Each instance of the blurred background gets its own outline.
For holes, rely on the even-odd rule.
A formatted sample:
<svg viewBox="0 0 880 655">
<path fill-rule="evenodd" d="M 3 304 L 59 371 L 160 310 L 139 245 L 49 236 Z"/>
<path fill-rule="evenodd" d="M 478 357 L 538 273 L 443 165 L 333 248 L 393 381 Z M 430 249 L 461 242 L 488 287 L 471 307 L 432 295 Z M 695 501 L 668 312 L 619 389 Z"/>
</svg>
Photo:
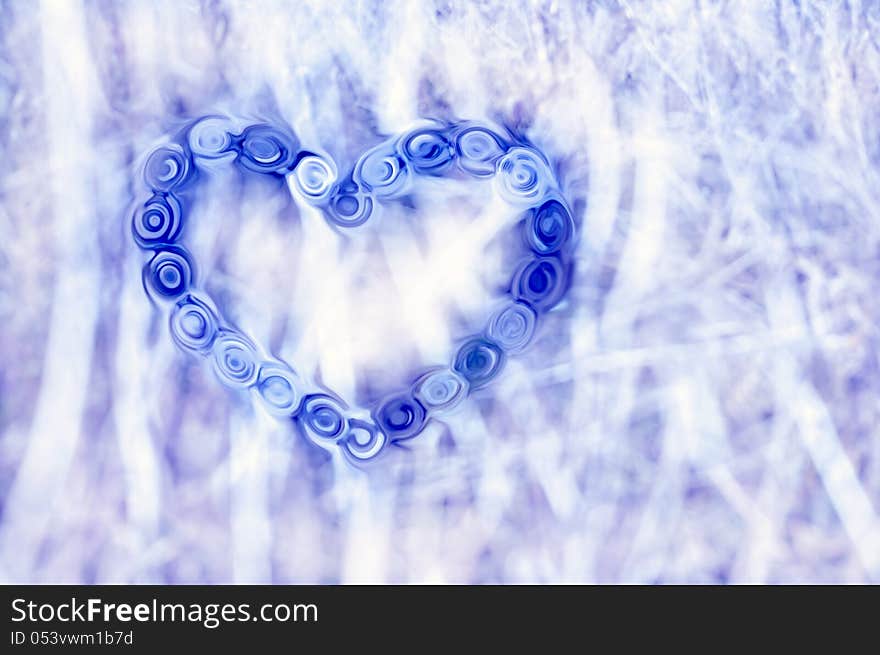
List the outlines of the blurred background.
<svg viewBox="0 0 880 655">
<path fill-rule="evenodd" d="M 880 178 L 880 5 L 872 2 L 381 1 L 3 0 L 0 7 L 0 577 L 3 583 L 772 583 L 880 581 Z M 565 302 L 547 318 L 533 347 L 454 414 L 365 471 L 319 455 L 242 393 L 222 388 L 204 362 L 178 351 L 140 282 L 143 257 L 130 238 L 130 213 L 143 155 L 190 119 L 215 112 L 288 124 L 308 148 L 321 149 L 345 169 L 365 149 L 425 118 L 482 120 L 515 129 L 549 156 L 579 223 L 576 277 Z M 483 324 L 509 271 L 510 220 L 484 185 L 428 181 L 417 188 L 415 204 L 353 233 L 339 233 L 279 183 L 221 176 L 200 185 L 187 237 L 203 281 L 225 313 L 266 348 L 356 404 L 429 364 L 447 361 L 456 341 Z"/>
</svg>

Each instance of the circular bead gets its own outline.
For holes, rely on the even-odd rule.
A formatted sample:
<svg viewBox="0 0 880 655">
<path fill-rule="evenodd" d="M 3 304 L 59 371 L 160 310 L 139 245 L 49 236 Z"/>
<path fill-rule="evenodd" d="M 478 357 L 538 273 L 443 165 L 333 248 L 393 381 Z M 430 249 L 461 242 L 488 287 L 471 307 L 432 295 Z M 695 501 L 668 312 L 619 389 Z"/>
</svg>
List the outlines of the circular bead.
<svg viewBox="0 0 880 655">
<path fill-rule="evenodd" d="M 374 413 L 374 418 L 380 430 L 386 434 L 390 440 L 395 441 L 413 437 L 421 431 L 427 419 L 427 415 L 423 406 L 408 393 L 404 392 L 385 399 L 376 409 Z"/>
<path fill-rule="evenodd" d="M 221 381 L 233 388 L 243 388 L 251 386 L 256 380 L 258 375 L 257 354 L 255 346 L 242 334 L 232 331 L 222 331 L 216 338 L 213 344 L 214 369 Z"/>
<path fill-rule="evenodd" d="M 378 197 L 383 198 L 390 198 L 402 195 L 408 187 L 409 177 L 409 170 L 406 163 L 392 146 L 388 144 L 383 144 L 363 155 L 355 166 L 354 176 L 358 183 Z"/>
<path fill-rule="evenodd" d="M 177 299 L 189 289 L 193 280 L 193 265 L 188 252 L 180 247 L 170 246 L 165 249 L 156 251 L 153 257 L 144 267 L 144 286 L 162 299 Z"/>
<path fill-rule="evenodd" d="M 190 150 L 194 156 L 206 159 L 215 159 L 223 157 L 236 150 L 229 129 L 230 125 L 228 120 L 215 116 L 208 116 L 194 123 L 187 134 L 187 140 Z"/>
<path fill-rule="evenodd" d="M 293 174 L 296 188 L 307 201 L 314 204 L 319 203 L 328 197 L 337 178 L 337 172 L 332 163 L 317 155 L 309 155 L 300 159 L 295 168 Z"/>
<path fill-rule="evenodd" d="M 455 140 L 458 166 L 465 172 L 478 177 L 490 177 L 495 174 L 497 160 L 503 155 L 507 148 L 507 144 L 499 135 L 484 127 L 478 126 L 471 126 L 463 129 L 458 132 Z"/>
<path fill-rule="evenodd" d="M 204 352 L 210 350 L 219 328 L 219 321 L 213 310 L 203 301 L 192 295 L 188 295 L 177 303 L 170 317 L 170 328 L 173 340 L 183 349 L 195 352 Z"/>
<path fill-rule="evenodd" d="M 386 435 L 371 422 L 351 418 L 349 422 L 349 429 L 347 434 L 340 442 L 343 452 L 356 463 L 362 463 L 374 460 L 383 452 L 389 441 Z"/>
<path fill-rule="evenodd" d="M 568 210 L 558 200 L 549 200 L 537 208 L 530 209 L 527 215 L 525 226 L 525 237 L 527 245 L 535 252 L 540 255 L 547 255 L 559 251 L 569 243 L 574 233 L 574 223 Z"/>
<path fill-rule="evenodd" d="M 460 373 L 469 383 L 472 389 L 484 386 L 493 380 L 502 370 L 504 363 L 504 355 L 502 350 L 494 343 L 484 338 L 476 337 L 464 343 L 459 349 L 455 359 L 453 368 Z"/>
<path fill-rule="evenodd" d="M 301 398 L 300 388 L 302 383 L 296 373 L 280 362 L 274 363 L 264 363 L 259 372 L 256 388 L 258 394 L 268 411 L 274 415 L 284 417 L 293 416 L 298 412 Z"/>
<path fill-rule="evenodd" d="M 527 262 L 515 277 L 513 288 L 514 296 L 519 300 L 524 300 L 537 309 L 543 311 L 549 310 L 561 301 L 567 288 L 567 278 L 566 271 L 559 259 L 554 257 L 542 257 Z"/>
<path fill-rule="evenodd" d="M 327 394 L 314 394 L 305 397 L 299 416 L 300 422 L 310 436 L 323 440 L 336 440 L 345 433 L 347 424 L 343 408 L 337 400 Z"/>
<path fill-rule="evenodd" d="M 510 352 L 518 352 L 524 349 L 533 338 L 537 323 L 537 315 L 534 309 L 524 302 L 513 302 L 496 313 L 491 320 L 488 327 L 488 336 L 504 350 Z"/>
<path fill-rule="evenodd" d="M 330 222 L 340 227 L 349 228 L 363 225 L 371 216 L 373 209 L 373 202 L 371 197 L 366 193 L 352 180 L 348 179 L 335 188 L 325 213 Z"/>
<path fill-rule="evenodd" d="M 185 185 L 190 177 L 191 169 L 189 158 L 182 148 L 176 144 L 158 148 L 151 153 L 144 166 L 144 179 L 148 187 L 158 192 L 167 192 Z"/>
<path fill-rule="evenodd" d="M 511 148 L 503 157 L 498 160 L 496 172 L 499 192 L 503 199 L 513 204 L 531 203 L 541 199 L 547 191 L 547 179 L 548 173 L 546 165 L 540 156 L 533 150 L 522 147 Z"/>
<path fill-rule="evenodd" d="M 458 372 L 447 369 L 436 369 L 421 376 L 414 385 L 414 396 L 429 412 L 444 411 L 454 408 L 466 397 L 468 389 L 468 382 Z"/>
<path fill-rule="evenodd" d="M 259 173 L 277 173 L 286 174 L 294 164 L 299 143 L 292 134 L 264 124 L 259 124 L 247 127 L 241 137 L 241 147 L 240 162 L 242 166 L 249 170 Z"/>
<path fill-rule="evenodd" d="M 417 173 L 428 175 L 440 175 L 452 163 L 454 155 L 454 148 L 442 131 L 429 128 L 420 128 L 410 132 L 403 136 L 399 143 L 400 152 L 404 159 L 409 162 Z"/>
<path fill-rule="evenodd" d="M 143 248 L 154 248 L 175 242 L 179 236 L 181 228 L 181 210 L 179 202 L 174 195 L 167 193 L 157 193 L 135 210 L 132 222 L 132 229 L 135 240 Z"/>
</svg>

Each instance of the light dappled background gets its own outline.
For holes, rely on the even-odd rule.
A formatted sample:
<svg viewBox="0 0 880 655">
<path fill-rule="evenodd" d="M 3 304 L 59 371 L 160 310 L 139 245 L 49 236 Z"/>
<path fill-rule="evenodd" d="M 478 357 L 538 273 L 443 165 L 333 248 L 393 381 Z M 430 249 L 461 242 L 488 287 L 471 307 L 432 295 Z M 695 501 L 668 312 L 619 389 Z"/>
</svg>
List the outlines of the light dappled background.
<svg viewBox="0 0 880 655">
<path fill-rule="evenodd" d="M 6 582 L 859 582 L 880 580 L 880 184 L 880 3 L 856 2 L 357 2 L 4 0 L 0 6 L 0 580 Z M 426 117 L 487 120 L 521 131 L 552 160 L 580 222 L 576 278 L 566 302 L 545 321 L 534 347 L 455 414 L 364 472 L 317 455 L 245 395 L 224 389 L 201 361 L 179 352 L 141 286 L 142 257 L 130 239 L 128 214 L 141 156 L 189 119 L 215 111 L 288 123 L 307 147 L 323 149 L 345 168 L 364 149 Z M 225 180 L 200 186 L 188 239 L 208 288 L 229 315 L 261 344 L 357 404 L 365 389 L 392 388 L 424 364 L 447 361 L 454 342 L 484 321 L 505 275 L 508 221 L 484 186 L 437 182 L 420 186 L 418 209 L 388 217 L 354 234 L 339 234 L 279 184 Z"/>
</svg>

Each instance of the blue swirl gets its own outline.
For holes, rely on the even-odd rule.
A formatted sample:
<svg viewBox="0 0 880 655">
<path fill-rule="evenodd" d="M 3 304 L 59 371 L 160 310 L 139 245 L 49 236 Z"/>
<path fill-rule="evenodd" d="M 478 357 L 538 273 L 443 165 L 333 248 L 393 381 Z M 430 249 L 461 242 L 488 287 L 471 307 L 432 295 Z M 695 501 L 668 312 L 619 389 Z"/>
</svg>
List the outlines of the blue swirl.
<svg viewBox="0 0 880 655">
<path fill-rule="evenodd" d="M 192 170 L 189 157 L 179 145 L 174 144 L 158 148 L 149 155 L 144 167 L 144 179 L 147 185 L 154 191 L 167 192 L 184 186 L 190 178 Z"/>
<path fill-rule="evenodd" d="M 427 415 L 424 407 L 407 392 L 403 392 L 385 399 L 375 410 L 373 416 L 380 430 L 386 434 L 391 441 L 406 439 L 416 436 L 423 428 L 427 419 Z"/>
<path fill-rule="evenodd" d="M 190 150 L 194 156 L 206 159 L 215 159 L 223 157 L 235 152 L 236 148 L 231 134 L 229 130 L 230 124 L 228 120 L 217 116 L 208 116 L 194 123 L 187 133 L 187 142 Z"/>
<path fill-rule="evenodd" d="M 310 436 L 325 440 L 335 440 L 342 436 L 346 430 L 347 423 L 341 403 L 331 396 L 324 394 L 313 394 L 306 397 L 303 401 L 298 419 L 303 427 Z"/>
<path fill-rule="evenodd" d="M 424 374 L 416 382 L 414 386 L 414 397 L 430 412 L 450 410 L 456 406 L 466 397 L 468 389 L 468 381 L 455 371 L 444 369 L 435 369 Z"/>
<path fill-rule="evenodd" d="M 352 179 L 348 178 L 337 185 L 332 195 L 328 206 L 325 211 L 325 215 L 330 222 L 338 226 L 348 228 L 360 226 L 369 219 L 373 211 L 373 201 L 369 194 L 364 191 Z"/>
<path fill-rule="evenodd" d="M 260 368 L 256 388 L 257 393 L 270 413 L 276 416 L 287 417 L 296 415 L 299 409 L 301 397 L 301 381 L 295 372 L 280 362 L 265 362 Z"/>
<path fill-rule="evenodd" d="M 410 178 L 408 166 L 391 144 L 385 143 L 367 152 L 358 161 L 354 170 L 354 178 L 365 190 L 372 191 L 375 196 L 381 198 L 389 198 L 398 197 L 406 192 Z"/>
<path fill-rule="evenodd" d="M 472 389 L 484 386 L 493 380 L 500 372 L 504 365 L 504 354 L 497 344 L 484 338 L 476 337 L 464 343 L 459 349 L 456 355 L 453 368 L 460 373 L 469 383 Z"/>
<path fill-rule="evenodd" d="M 169 193 L 157 193 L 135 210 L 132 222 L 132 230 L 134 238 L 140 247 L 147 249 L 161 247 L 174 242 L 179 237 L 181 228 L 181 210 L 180 203 L 174 195 Z"/>
<path fill-rule="evenodd" d="M 349 422 L 349 429 L 346 435 L 339 443 L 345 455 L 349 457 L 354 463 L 359 464 L 375 460 L 384 450 L 389 441 L 386 435 L 371 422 L 351 418 Z"/>
<path fill-rule="evenodd" d="M 561 301 L 567 289 L 568 282 L 566 269 L 557 257 L 543 257 L 529 261 L 524 265 L 515 277 L 513 287 L 514 296 L 519 300 L 524 300 L 537 309 L 546 312 Z"/>
<path fill-rule="evenodd" d="M 258 356 L 255 347 L 245 335 L 231 330 L 223 330 L 215 339 L 212 347 L 214 367 L 215 372 L 222 382 L 233 388 L 242 388 L 251 386 L 256 380 L 258 376 Z"/>
<path fill-rule="evenodd" d="M 192 295 L 188 295 L 177 303 L 170 316 L 169 325 L 173 340 L 183 349 L 195 352 L 205 352 L 211 349 L 219 328 L 219 320 L 215 312 L 210 308 L 206 302 Z"/>
<path fill-rule="evenodd" d="M 541 199 L 546 194 L 548 187 L 548 169 L 540 154 L 531 149 L 523 147 L 511 148 L 503 157 L 498 160 L 496 174 L 499 193 L 503 199 L 512 204 L 530 204 Z"/>
<path fill-rule="evenodd" d="M 454 159 L 454 148 L 442 131 L 429 128 L 419 128 L 407 133 L 400 139 L 398 147 L 400 153 L 416 172 L 425 175 L 441 175 Z"/>
<path fill-rule="evenodd" d="M 556 200 L 549 200 L 539 207 L 528 211 L 525 228 L 525 237 L 527 245 L 535 252 L 540 255 L 548 255 L 563 249 L 570 241 L 574 233 L 574 224 L 570 214 L 563 204 Z"/>
<path fill-rule="evenodd" d="M 192 284 L 194 276 L 192 259 L 189 254 L 183 247 L 170 246 L 164 249 L 156 251 L 150 261 L 145 265 L 143 273 L 144 285 L 147 290 L 151 291 L 160 298 L 169 299 L 175 299 L 187 292 Z"/>
<path fill-rule="evenodd" d="M 244 168 L 259 173 L 269 173 L 286 174 L 291 170 L 295 162 L 299 144 L 297 139 L 290 133 L 266 124 L 251 125 L 244 130 L 240 140 L 241 150 L 239 161 Z"/>
<path fill-rule="evenodd" d="M 490 177 L 495 174 L 497 161 L 505 152 L 508 146 L 503 138 L 491 130 L 482 126 L 472 125 L 461 129 L 456 133 L 455 140 L 456 151 L 458 156 L 457 161 L 460 168 L 467 173 L 479 177 Z"/>
<path fill-rule="evenodd" d="M 307 201 L 313 204 L 320 204 L 329 196 L 337 177 L 337 172 L 333 162 L 314 154 L 309 154 L 300 158 L 294 170 L 293 177 L 296 188 Z"/>
<path fill-rule="evenodd" d="M 522 350 L 529 344 L 533 337 L 537 326 L 537 315 L 534 309 L 524 302 L 513 302 L 496 313 L 491 320 L 488 327 L 488 336 L 504 350 L 510 352 L 518 352 Z"/>
</svg>

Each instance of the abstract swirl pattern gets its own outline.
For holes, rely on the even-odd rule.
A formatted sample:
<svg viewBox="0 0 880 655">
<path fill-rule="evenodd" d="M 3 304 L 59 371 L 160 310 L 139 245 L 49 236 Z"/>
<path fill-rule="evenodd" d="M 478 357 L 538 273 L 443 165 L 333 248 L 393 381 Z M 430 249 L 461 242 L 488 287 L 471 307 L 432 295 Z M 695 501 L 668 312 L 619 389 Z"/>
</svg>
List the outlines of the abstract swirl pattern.
<svg viewBox="0 0 880 655">
<path fill-rule="evenodd" d="M 145 158 L 141 174 L 147 188 L 133 212 L 131 227 L 135 242 L 149 257 L 144 266 L 143 285 L 150 296 L 165 303 L 172 340 L 183 350 L 210 359 L 218 380 L 232 389 L 250 389 L 267 412 L 283 420 L 292 420 L 305 438 L 322 448 L 335 449 L 356 466 L 376 459 L 394 443 L 417 436 L 431 420 L 448 413 L 477 390 L 491 383 L 503 370 L 507 358 L 526 349 L 536 335 L 540 318 L 564 300 L 572 270 L 571 252 L 576 226 L 545 156 L 531 146 L 477 123 L 435 124 L 414 129 L 366 151 L 349 171 L 341 176 L 334 161 L 313 151 L 301 150 L 298 138 L 288 127 L 259 123 L 237 129 L 234 120 L 211 114 L 188 125 L 173 142 L 155 149 Z M 350 409 L 338 398 L 301 377 L 287 364 L 264 354 L 257 344 L 226 321 L 199 284 L 193 259 L 180 242 L 186 222 L 181 201 L 187 187 L 197 182 L 199 169 L 217 163 L 234 163 L 245 172 L 286 178 L 289 188 L 305 202 L 321 210 L 330 223 L 343 229 L 365 224 L 381 204 L 404 196 L 420 176 L 449 176 L 493 180 L 502 199 L 523 211 L 520 223 L 523 241 L 532 256 L 515 271 L 500 309 L 492 315 L 482 333 L 464 339 L 447 366 L 432 366 L 416 377 L 410 389 L 388 396 L 367 411 Z"/>
</svg>

